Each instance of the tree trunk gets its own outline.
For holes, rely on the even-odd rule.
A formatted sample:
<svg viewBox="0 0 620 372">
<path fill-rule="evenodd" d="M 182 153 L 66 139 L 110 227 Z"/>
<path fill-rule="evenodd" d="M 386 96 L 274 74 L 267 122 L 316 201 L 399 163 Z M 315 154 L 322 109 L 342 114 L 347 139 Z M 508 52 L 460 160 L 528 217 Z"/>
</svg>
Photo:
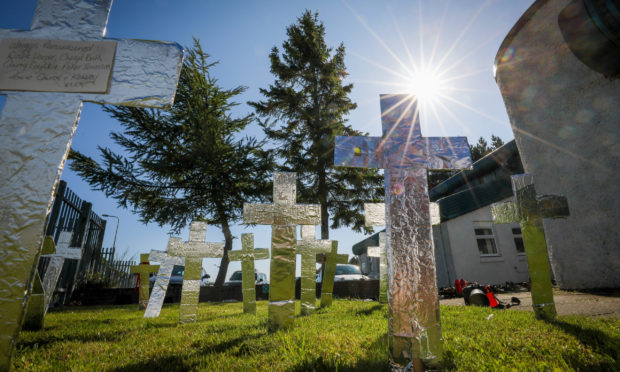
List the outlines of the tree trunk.
<svg viewBox="0 0 620 372">
<path fill-rule="evenodd" d="M 227 220 L 224 220 L 221 225 L 222 231 L 225 237 L 225 246 L 223 256 L 220 263 L 218 274 L 214 283 L 214 286 L 219 287 L 223 286 L 226 279 L 227 271 L 229 263 L 228 251 L 232 250 L 232 245 L 233 237 L 228 224 Z"/>
</svg>

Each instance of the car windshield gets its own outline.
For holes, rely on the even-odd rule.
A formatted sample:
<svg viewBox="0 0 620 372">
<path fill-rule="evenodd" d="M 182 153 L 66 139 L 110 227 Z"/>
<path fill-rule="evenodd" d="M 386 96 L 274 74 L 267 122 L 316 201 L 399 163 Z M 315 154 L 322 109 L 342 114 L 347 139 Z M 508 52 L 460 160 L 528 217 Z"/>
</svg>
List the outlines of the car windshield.
<svg viewBox="0 0 620 372">
<path fill-rule="evenodd" d="M 171 275 L 174 276 L 183 276 L 184 274 L 184 266 L 180 266 L 176 265 L 174 267 Z"/>
<path fill-rule="evenodd" d="M 232 281 L 238 281 L 242 280 L 242 272 L 240 271 L 236 271 L 238 272 L 233 273 L 229 280 Z"/>
<path fill-rule="evenodd" d="M 357 266 L 349 265 L 338 265 L 336 269 L 336 271 L 335 275 L 344 275 L 357 274 L 361 275 L 361 272 Z"/>
</svg>

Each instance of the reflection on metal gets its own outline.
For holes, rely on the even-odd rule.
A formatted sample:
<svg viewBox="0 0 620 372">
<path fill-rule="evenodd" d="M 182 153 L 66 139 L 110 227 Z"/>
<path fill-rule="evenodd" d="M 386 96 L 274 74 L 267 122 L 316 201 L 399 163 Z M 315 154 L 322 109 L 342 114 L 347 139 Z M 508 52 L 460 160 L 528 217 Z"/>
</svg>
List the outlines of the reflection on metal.
<svg viewBox="0 0 620 372">
<path fill-rule="evenodd" d="M 32 295 L 40 298 L 36 298 L 33 306 L 28 304 L 26 319 L 24 321 L 24 328 L 32 330 L 41 329 L 44 323 L 44 318 L 48 310 L 64 264 L 65 259 L 81 259 L 82 252 L 82 248 L 70 248 L 72 236 L 72 232 L 64 231 L 59 235 L 57 246 L 51 237 L 45 237 L 41 257 L 50 257 L 42 282 L 37 271 L 35 281 L 39 281 L 33 289 Z M 37 292 L 39 286 L 42 292 Z"/>
<path fill-rule="evenodd" d="M 315 309 L 316 303 L 316 255 L 322 253 L 329 253 L 332 245 L 330 240 L 316 240 L 316 229 L 314 225 L 301 225 L 301 240 L 297 240 L 297 254 L 301 255 L 301 281 L 300 286 L 301 298 L 301 314 L 305 315 L 310 313 Z"/>
<path fill-rule="evenodd" d="M 106 94 L 1 91 L 7 97 L 0 117 L 0 175 L 0 208 L 3 212 L 0 222 L 0 230 L 4 242 L 1 250 L 0 275 L 3 279 L 0 285 L 0 370 L 8 370 L 14 345 L 22 321 L 33 274 L 32 268 L 41 244 L 44 221 L 76 127 L 83 101 L 107 104 L 152 107 L 164 107 L 172 104 L 182 63 L 182 49 L 179 44 L 136 40 L 116 40 L 117 45 L 111 80 Z M 39 0 L 35 9 L 30 30 L 16 30 L 0 29 L 0 40 L 12 38 L 94 41 L 104 40 L 106 25 L 112 1 Z"/>
<path fill-rule="evenodd" d="M 537 318 L 547 320 L 553 320 L 557 316 L 553 297 L 550 266 L 543 225 L 543 218 L 557 218 L 564 217 L 569 215 L 567 199 L 563 196 L 547 195 L 537 196 L 532 175 L 526 174 L 511 176 L 515 201 L 493 204 L 491 208 L 494 223 L 513 223 L 518 221 L 521 225 L 522 237 L 528 263 L 529 274 L 531 281 L 531 292 L 534 311 Z"/>
<path fill-rule="evenodd" d="M 274 172 L 273 195 L 273 204 L 244 204 L 244 224 L 255 224 L 272 225 L 272 247 L 270 266 L 270 283 L 268 317 L 268 326 L 273 329 L 291 327 L 294 321 L 295 299 L 295 269 L 296 225 L 316 225 L 321 223 L 319 205 L 305 205 L 295 204 L 296 198 L 296 173 L 290 173 Z"/>
<path fill-rule="evenodd" d="M 44 324 L 45 306 L 45 294 L 41 282 L 38 270 L 35 273 L 35 277 L 33 282 L 29 300 L 26 309 L 24 319 L 23 329 L 33 331 L 37 331 L 43 329 Z"/>
<path fill-rule="evenodd" d="M 367 257 L 377 257 L 380 259 L 379 270 L 379 303 L 388 303 L 388 297 L 387 293 L 388 285 L 388 268 L 387 257 L 386 236 L 386 232 L 379 232 L 379 247 L 367 247 Z M 365 226 L 385 226 L 385 203 L 364 203 L 365 215 Z"/>
<path fill-rule="evenodd" d="M 269 250 L 264 248 L 254 249 L 254 234 L 241 234 L 242 249 L 239 251 L 229 251 L 228 256 L 230 261 L 241 261 L 242 271 L 242 284 L 243 306 L 243 313 L 256 314 L 255 268 L 254 260 L 269 259 Z"/>
<path fill-rule="evenodd" d="M 197 314 L 203 258 L 218 258 L 223 256 L 224 248 L 224 243 L 209 243 L 205 242 L 207 226 L 206 222 L 198 221 L 194 221 L 190 224 L 189 241 L 184 243 L 180 238 L 174 237 L 170 238 L 168 244 L 167 251 L 170 256 L 182 257 L 185 258 L 185 266 L 182 293 L 180 307 L 180 323 L 186 323 L 195 322 Z"/>
<path fill-rule="evenodd" d="M 332 305 L 334 281 L 337 264 L 344 264 L 348 263 L 348 254 L 338 254 L 338 241 L 331 241 L 331 250 L 326 254 L 316 254 L 317 262 L 324 264 L 323 265 L 323 269 L 321 291 L 321 307 L 327 307 Z"/>
<path fill-rule="evenodd" d="M 140 254 L 140 264 L 135 266 L 130 266 L 130 274 L 139 274 L 139 308 L 144 309 L 148 306 L 149 298 L 150 274 L 158 272 L 159 268 L 159 265 L 149 265 L 149 254 Z"/>
<path fill-rule="evenodd" d="M 416 98 L 406 95 L 381 95 L 381 105 L 383 137 L 336 137 L 334 164 L 338 166 L 376 167 L 385 169 L 387 252 L 389 278 L 388 299 L 390 316 L 388 332 L 391 364 L 396 368 L 403 368 L 411 361 L 422 359 L 429 364 L 435 364 L 441 354 L 441 332 L 432 235 L 427 184 L 427 169 L 451 169 L 470 168 L 471 161 L 466 137 L 421 137 Z"/>
<path fill-rule="evenodd" d="M 185 264 L 185 257 L 171 257 L 165 252 L 154 250 L 152 250 L 147 259 L 151 262 L 158 262 L 160 263 L 153 290 L 148 301 L 148 304 L 144 316 L 146 318 L 155 318 L 159 316 L 165 297 L 167 289 L 173 269 L 175 265 L 184 266 Z"/>
</svg>

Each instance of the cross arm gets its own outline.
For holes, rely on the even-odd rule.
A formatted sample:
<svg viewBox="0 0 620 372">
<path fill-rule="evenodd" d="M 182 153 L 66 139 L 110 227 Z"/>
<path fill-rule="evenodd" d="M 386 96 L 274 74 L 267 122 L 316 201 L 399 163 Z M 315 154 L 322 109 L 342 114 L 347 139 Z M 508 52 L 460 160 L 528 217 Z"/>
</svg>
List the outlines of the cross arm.
<svg viewBox="0 0 620 372">
<path fill-rule="evenodd" d="M 304 252 L 313 253 L 322 252 L 326 253 L 330 252 L 332 245 L 330 240 L 311 240 L 313 241 L 297 240 L 297 254 L 303 254 Z"/>
<path fill-rule="evenodd" d="M 256 204 L 244 203 L 243 208 L 243 220 L 245 224 L 264 224 L 269 225 L 273 224 L 274 220 L 273 205 L 271 204 Z"/>
<path fill-rule="evenodd" d="M 471 162 L 469 146 L 467 141 L 467 137 L 427 137 L 425 140 L 425 149 L 427 165 L 427 169 L 466 169 L 471 168 L 472 162 Z"/>
<path fill-rule="evenodd" d="M 569 209 L 567 199 L 566 197 L 559 195 L 541 195 L 537 197 L 537 201 L 539 213 L 540 213 L 542 218 L 559 218 L 569 216 Z"/>
<path fill-rule="evenodd" d="M 365 222 L 365 226 L 386 226 L 385 208 L 385 203 L 364 203 Z"/>
<path fill-rule="evenodd" d="M 339 166 L 355 167 L 374 168 L 384 168 L 380 146 L 382 138 L 378 137 L 356 136 L 335 136 L 334 165 Z"/>
<path fill-rule="evenodd" d="M 109 90 L 108 94 L 96 95 L 85 95 L 83 100 L 106 104 L 164 108 L 172 105 L 182 65 L 183 49 L 178 43 L 125 39 L 127 40 L 117 40 L 116 52 Z"/>
<path fill-rule="evenodd" d="M 130 273 L 133 274 L 138 274 L 145 275 L 149 273 L 159 272 L 158 271 L 160 267 L 159 265 L 136 265 L 130 267 Z"/>
<path fill-rule="evenodd" d="M 513 201 L 506 201 L 508 202 L 495 203 L 491 205 L 491 210 L 493 222 L 497 224 L 504 224 L 518 222 L 521 220 L 519 212 L 516 205 Z"/>
<path fill-rule="evenodd" d="M 339 264 L 347 264 L 348 262 L 348 254 L 337 254 L 336 257 L 336 263 Z"/>
<path fill-rule="evenodd" d="M 230 261 L 241 261 L 247 257 L 256 260 L 265 259 L 269 259 L 269 250 L 264 248 L 251 249 L 253 250 L 247 251 L 241 250 L 229 251 L 228 254 Z"/>
<path fill-rule="evenodd" d="M 184 258 L 182 257 L 169 256 L 166 252 L 161 251 L 157 250 L 151 250 L 150 254 L 149 255 L 149 261 L 158 262 L 163 264 L 164 263 L 168 262 L 169 264 L 176 265 L 184 265 Z"/>
<path fill-rule="evenodd" d="M 44 239 L 42 246 L 41 254 L 42 256 L 54 254 L 56 250 L 55 244 L 52 236 L 45 236 Z"/>
</svg>

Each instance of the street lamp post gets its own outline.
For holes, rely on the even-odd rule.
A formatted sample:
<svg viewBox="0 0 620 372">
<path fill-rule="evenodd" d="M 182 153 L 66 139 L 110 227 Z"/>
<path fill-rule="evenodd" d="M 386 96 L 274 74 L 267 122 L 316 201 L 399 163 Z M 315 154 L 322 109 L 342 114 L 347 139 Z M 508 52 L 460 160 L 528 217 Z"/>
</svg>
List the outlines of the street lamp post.
<svg viewBox="0 0 620 372">
<path fill-rule="evenodd" d="M 120 218 L 117 216 L 110 215 L 106 214 L 102 214 L 103 217 L 112 218 L 116 218 L 117 220 L 117 224 L 114 237 L 112 251 L 112 256 L 111 254 L 112 260 L 114 260 L 115 254 L 115 248 L 118 229 L 120 222 Z"/>
</svg>

